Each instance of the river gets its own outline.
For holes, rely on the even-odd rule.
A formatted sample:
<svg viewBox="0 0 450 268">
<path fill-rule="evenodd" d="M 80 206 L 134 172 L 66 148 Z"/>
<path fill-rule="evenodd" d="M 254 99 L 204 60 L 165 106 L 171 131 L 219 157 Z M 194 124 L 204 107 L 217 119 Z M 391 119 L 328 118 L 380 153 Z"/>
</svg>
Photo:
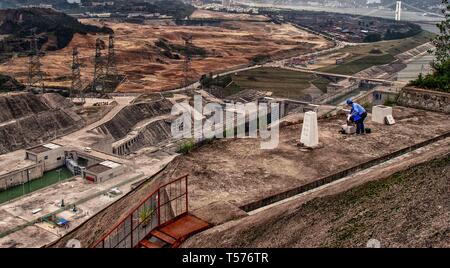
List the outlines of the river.
<svg viewBox="0 0 450 268">
<path fill-rule="evenodd" d="M 353 14 L 353 15 L 370 16 L 391 19 L 395 17 L 394 10 L 388 9 L 364 8 L 347 8 L 337 7 L 317 6 L 295 5 L 274 5 L 279 8 L 284 8 L 298 10 L 322 11 L 338 13 Z M 435 15 L 430 14 L 424 15 L 424 12 L 419 12 L 403 10 L 402 13 L 402 20 L 414 22 L 420 25 L 423 29 L 434 33 L 438 33 L 438 28 L 434 25 L 443 19 L 443 17 L 439 17 Z M 275 7 L 269 4 L 249 3 L 243 3 L 244 4 L 256 7 Z"/>
<path fill-rule="evenodd" d="M 21 185 L 16 186 L 0 192 L 0 204 L 4 203 L 27 194 L 31 193 L 38 190 L 73 177 L 72 173 L 68 169 L 64 167 L 59 169 L 45 172 L 43 177 L 36 179 Z"/>
</svg>

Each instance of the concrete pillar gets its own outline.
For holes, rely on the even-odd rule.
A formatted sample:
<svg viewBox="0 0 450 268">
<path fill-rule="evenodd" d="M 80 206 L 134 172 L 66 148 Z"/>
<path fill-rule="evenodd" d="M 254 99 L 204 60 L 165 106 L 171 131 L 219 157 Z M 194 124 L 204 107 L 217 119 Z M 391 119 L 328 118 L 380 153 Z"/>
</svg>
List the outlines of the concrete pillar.
<svg viewBox="0 0 450 268">
<path fill-rule="evenodd" d="M 312 111 L 311 111 L 304 113 L 304 117 L 301 135 L 300 142 L 304 145 L 308 147 L 313 147 L 318 145 L 319 141 L 318 128 L 317 113 Z"/>
</svg>

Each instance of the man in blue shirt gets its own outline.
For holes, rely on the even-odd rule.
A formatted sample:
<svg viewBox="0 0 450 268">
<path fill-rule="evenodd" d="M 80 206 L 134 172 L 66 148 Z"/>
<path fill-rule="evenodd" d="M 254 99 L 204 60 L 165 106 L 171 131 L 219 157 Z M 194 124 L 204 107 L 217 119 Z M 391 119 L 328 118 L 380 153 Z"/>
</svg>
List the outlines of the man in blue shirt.
<svg viewBox="0 0 450 268">
<path fill-rule="evenodd" d="M 352 99 L 347 99 L 346 104 L 347 102 L 347 105 L 351 106 L 350 119 L 351 120 L 356 123 L 357 128 L 356 129 L 356 134 L 364 134 L 365 130 L 364 121 L 367 116 L 367 114 L 366 110 L 362 106 L 357 103 L 353 103 Z"/>
</svg>

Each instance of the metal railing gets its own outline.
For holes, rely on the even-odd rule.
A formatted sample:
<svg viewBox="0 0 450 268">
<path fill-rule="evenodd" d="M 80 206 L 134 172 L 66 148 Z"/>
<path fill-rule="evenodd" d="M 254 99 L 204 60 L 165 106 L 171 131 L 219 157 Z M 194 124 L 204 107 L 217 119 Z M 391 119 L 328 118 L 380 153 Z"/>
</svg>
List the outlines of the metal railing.
<svg viewBox="0 0 450 268">
<path fill-rule="evenodd" d="M 91 247 L 96 248 L 134 248 L 153 230 L 159 226 L 179 216 L 188 212 L 188 175 L 185 175 L 160 187 L 154 192 L 146 198 L 129 213 L 104 236 Z"/>
</svg>

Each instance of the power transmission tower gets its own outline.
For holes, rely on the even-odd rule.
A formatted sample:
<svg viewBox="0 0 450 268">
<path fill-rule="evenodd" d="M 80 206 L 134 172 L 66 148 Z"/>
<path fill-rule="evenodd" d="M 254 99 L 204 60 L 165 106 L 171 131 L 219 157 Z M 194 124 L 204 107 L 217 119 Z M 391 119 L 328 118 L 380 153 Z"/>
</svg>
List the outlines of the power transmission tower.
<svg viewBox="0 0 450 268">
<path fill-rule="evenodd" d="M 96 44 L 96 48 L 94 62 L 94 73 L 92 85 L 92 91 L 94 92 L 98 92 L 103 93 L 105 84 L 104 81 L 105 74 L 104 61 L 101 50 L 102 50 L 101 46 L 102 46 L 101 40 L 97 37 Z"/>
<path fill-rule="evenodd" d="M 80 103 L 85 103 L 85 100 L 83 92 L 83 87 L 81 79 L 80 68 L 81 65 L 79 61 L 79 57 L 78 49 L 74 47 L 73 51 L 72 70 L 72 81 L 70 93 L 70 98 L 79 98 Z"/>
<path fill-rule="evenodd" d="M 183 82 L 183 87 L 187 87 L 189 84 L 189 76 L 191 64 L 191 58 L 190 51 L 192 44 L 192 36 L 190 35 L 186 36 L 183 36 L 183 39 L 185 43 L 184 51 L 185 53 L 183 68 L 184 79 Z"/>
<path fill-rule="evenodd" d="M 108 49 L 107 64 L 106 75 L 109 77 L 113 77 L 114 79 L 117 77 L 118 73 L 116 62 L 115 53 L 115 41 L 114 34 L 110 34 L 109 37 L 109 44 Z"/>
<path fill-rule="evenodd" d="M 29 89 L 37 89 L 39 90 L 37 91 L 44 92 L 43 74 L 41 70 L 40 53 L 40 51 L 38 47 L 38 42 L 35 30 L 32 30 L 32 35 L 30 45 L 29 66 L 28 81 L 28 85 Z"/>
</svg>

